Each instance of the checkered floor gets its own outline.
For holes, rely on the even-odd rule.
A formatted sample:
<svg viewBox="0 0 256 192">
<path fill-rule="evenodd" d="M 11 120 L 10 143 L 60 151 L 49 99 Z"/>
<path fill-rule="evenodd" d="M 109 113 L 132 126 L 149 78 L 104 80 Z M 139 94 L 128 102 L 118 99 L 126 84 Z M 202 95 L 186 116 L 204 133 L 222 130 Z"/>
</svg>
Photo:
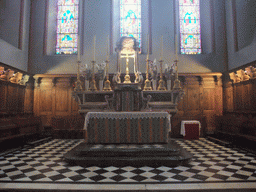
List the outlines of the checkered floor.
<svg viewBox="0 0 256 192">
<path fill-rule="evenodd" d="M 82 140 L 67 140 L 55 139 L 46 143 L 33 147 L 27 146 L 11 153 L 0 156 L 0 182 L 23 183 L 101 183 L 164 183 L 196 183 L 201 182 L 205 183 L 218 182 L 245 182 L 256 181 L 256 155 L 239 149 L 232 149 L 214 143 L 206 139 L 194 140 L 176 140 L 177 143 L 195 155 L 192 160 L 187 166 L 169 167 L 164 166 L 154 167 L 145 166 L 141 167 L 133 167 L 128 165 L 124 167 L 100 167 L 96 166 L 84 167 L 68 164 L 62 160 L 62 155 L 84 141 Z"/>
</svg>

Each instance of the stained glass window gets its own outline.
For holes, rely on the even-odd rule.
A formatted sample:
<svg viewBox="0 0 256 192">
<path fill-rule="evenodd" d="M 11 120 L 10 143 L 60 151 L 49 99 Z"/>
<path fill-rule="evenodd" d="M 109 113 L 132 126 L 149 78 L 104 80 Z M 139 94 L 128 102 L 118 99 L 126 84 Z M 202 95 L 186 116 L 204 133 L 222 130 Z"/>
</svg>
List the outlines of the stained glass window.
<svg viewBox="0 0 256 192">
<path fill-rule="evenodd" d="M 79 0 L 57 0 L 57 29 L 56 54 L 76 54 L 77 52 L 78 28 L 78 8 Z"/>
<path fill-rule="evenodd" d="M 200 18 L 200 6 L 199 1 L 201 0 L 179 0 L 179 9 L 180 29 L 180 42 L 181 54 L 201 54 L 201 39 Z"/>
<path fill-rule="evenodd" d="M 141 47 L 141 4 L 141 0 L 120 0 L 120 36 L 131 36 L 135 38 L 139 44 L 139 47 Z"/>
</svg>

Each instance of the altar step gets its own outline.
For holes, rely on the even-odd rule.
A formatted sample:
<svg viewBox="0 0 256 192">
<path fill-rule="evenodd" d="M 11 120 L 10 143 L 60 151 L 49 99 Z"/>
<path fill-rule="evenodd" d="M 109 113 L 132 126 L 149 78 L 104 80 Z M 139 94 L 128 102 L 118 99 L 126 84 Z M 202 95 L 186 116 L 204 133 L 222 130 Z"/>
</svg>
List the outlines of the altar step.
<svg viewBox="0 0 256 192">
<path fill-rule="evenodd" d="M 192 154 L 188 152 L 184 149 L 174 142 L 174 140 L 170 140 L 169 144 L 90 144 L 82 143 L 67 153 L 63 156 L 65 160 L 72 164 L 77 164 L 83 166 L 95 165 L 99 166 L 100 165 L 104 166 L 109 165 L 141 165 L 160 165 L 176 166 L 182 164 L 187 163 L 192 159 Z"/>
</svg>

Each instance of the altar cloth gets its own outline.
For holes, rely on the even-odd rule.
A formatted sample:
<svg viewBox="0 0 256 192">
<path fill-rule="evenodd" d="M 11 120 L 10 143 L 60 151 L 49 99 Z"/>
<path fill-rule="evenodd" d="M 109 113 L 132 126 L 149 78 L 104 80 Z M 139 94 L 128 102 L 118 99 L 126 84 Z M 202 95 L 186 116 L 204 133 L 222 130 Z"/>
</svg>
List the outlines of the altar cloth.
<svg viewBox="0 0 256 192">
<path fill-rule="evenodd" d="M 170 121 L 171 115 L 166 112 L 90 112 L 86 114 L 84 128 L 87 132 L 87 142 L 90 143 L 168 143 L 168 138 L 169 132 L 171 129 L 171 125 Z"/>
</svg>

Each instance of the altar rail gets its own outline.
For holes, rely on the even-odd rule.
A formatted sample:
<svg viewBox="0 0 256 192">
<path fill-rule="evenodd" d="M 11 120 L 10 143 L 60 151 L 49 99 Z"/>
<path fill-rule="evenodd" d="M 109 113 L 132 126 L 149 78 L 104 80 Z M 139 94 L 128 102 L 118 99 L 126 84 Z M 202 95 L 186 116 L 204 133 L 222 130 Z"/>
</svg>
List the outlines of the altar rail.
<svg viewBox="0 0 256 192">
<path fill-rule="evenodd" d="M 222 96 L 222 73 L 180 73 L 179 78 L 181 82 L 181 86 L 185 93 L 183 98 L 178 105 L 178 111 L 174 121 L 178 121 L 184 117 L 189 117 L 189 119 L 205 117 L 206 126 L 202 126 L 202 130 L 206 133 L 210 133 L 215 131 L 215 126 L 214 117 L 217 115 L 222 115 L 223 105 Z M 52 126 L 52 118 L 64 118 L 67 116 L 74 116 L 78 115 L 78 104 L 72 97 L 72 93 L 75 85 L 76 75 L 72 74 L 59 75 L 51 74 L 38 74 L 34 76 L 35 80 L 34 103 L 34 111 L 35 115 L 40 116 L 44 126 Z M 172 128 L 172 137 L 178 137 L 180 128 L 178 125 Z M 100 97 L 99 94 L 92 94 L 93 98 Z M 112 80 L 113 75 L 110 73 L 110 80 Z M 172 123 L 178 124 L 178 122 L 174 122 Z M 82 82 L 85 79 L 81 78 Z"/>
</svg>

